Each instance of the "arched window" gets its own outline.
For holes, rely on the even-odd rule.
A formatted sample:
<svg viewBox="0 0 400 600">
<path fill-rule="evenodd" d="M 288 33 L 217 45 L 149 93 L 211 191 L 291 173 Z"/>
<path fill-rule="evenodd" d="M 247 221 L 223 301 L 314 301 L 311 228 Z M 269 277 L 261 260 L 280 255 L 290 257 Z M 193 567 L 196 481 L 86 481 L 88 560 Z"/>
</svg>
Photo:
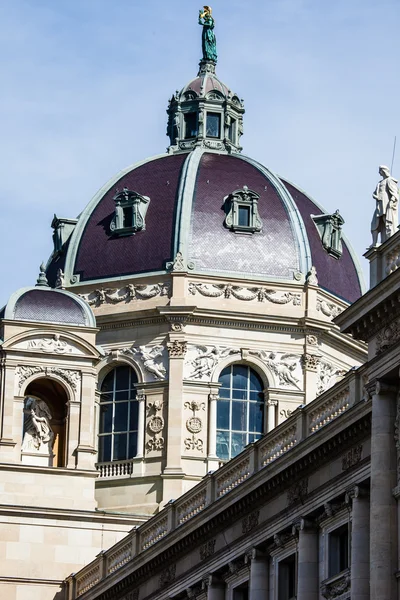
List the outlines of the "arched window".
<svg viewBox="0 0 400 600">
<path fill-rule="evenodd" d="M 104 462 L 129 459 L 137 455 L 138 415 L 138 403 L 136 399 L 136 390 L 134 386 L 137 381 L 137 376 L 134 370 L 128 366 L 118 366 L 108 373 L 101 384 L 100 407 L 99 454 L 99 462 Z"/>
<path fill-rule="evenodd" d="M 264 407 L 263 382 L 256 372 L 246 365 L 235 364 L 226 368 L 221 372 L 219 380 L 221 386 L 217 403 L 217 433 L 216 446 L 217 456 L 223 460 L 227 460 L 239 454 L 247 444 L 259 439 L 262 435 L 264 430 Z"/>
</svg>

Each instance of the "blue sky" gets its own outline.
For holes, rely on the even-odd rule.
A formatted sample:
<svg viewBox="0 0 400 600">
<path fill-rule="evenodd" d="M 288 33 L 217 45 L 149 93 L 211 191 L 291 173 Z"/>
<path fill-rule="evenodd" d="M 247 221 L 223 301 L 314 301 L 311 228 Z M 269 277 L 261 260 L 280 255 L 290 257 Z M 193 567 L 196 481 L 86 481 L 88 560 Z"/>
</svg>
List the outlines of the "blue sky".
<svg viewBox="0 0 400 600">
<path fill-rule="evenodd" d="M 0 97 L 0 197 L 2 212 L 0 305 L 17 288 L 35 283 L 40 263 L 52 253 L 51 216 L 75 217 L 100 187 L 116 172 L 132 163 L 163 151 L 167 145 L 165 112 L 170 95 L 196 75 L 201 51 L 201 29 L 196 22 L 200 2 L 171 0 L 167 3 L 153 0 L 0 0 L 0 75 L 3 88 Z M 242 140 L 244 152 L 305 189 L 330 212 L 339 208 L 346 221 L 345 230 L 360 258 L 370 242 L 370 222 L 374 206 L 371 195 L 378 179 L 377 165 L 391 163 L 394 135 L 398 136 L 398 150 L 393 169 L 394 176 L 400 176 L 400 85 L 398 76 L 400 49 L 400 1 L 377 0 L 258 0 L 247 2 L 214 0 L 213 4 L 219 55 L 217 74 L 246 101 L 245 134 Z"/>
</svg>

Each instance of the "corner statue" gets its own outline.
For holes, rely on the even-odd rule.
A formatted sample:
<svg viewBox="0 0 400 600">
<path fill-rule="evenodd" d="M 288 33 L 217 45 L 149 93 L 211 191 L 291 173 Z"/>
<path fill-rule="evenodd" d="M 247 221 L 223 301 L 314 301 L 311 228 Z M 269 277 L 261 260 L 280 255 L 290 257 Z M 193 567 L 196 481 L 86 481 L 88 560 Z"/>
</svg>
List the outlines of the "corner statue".
<svg viewBox="0 0 400 600">
<path fill-rule="evenodd" d="M 216 39 L 214 32 L 214 28 L 215 22 L 212 16 L 212 10 L 210 6 L 204 6 L 204 11 L 200 10 L 199 13 L 199 24 L 203 26 L 202 39 L 203 60 L 217 62 L 217 58 Z"/>
<path fill-rule="evenodd" d="M 399 196 L 399 190 L 397 186 L 397 180 L 390 175 L 390 169 L 382 164 L 379 168 L 379 173 L 383 179 L 377 185 L 373 197 L 376 201 L 376 208 L 373 216 L 371 225 L 372 241 L 373 246 L 377 246 L 378 234 L 381 233 L 381 242 L 385 241 L 395 233 L 398 224 L 397 211 Z"/>
</svg>

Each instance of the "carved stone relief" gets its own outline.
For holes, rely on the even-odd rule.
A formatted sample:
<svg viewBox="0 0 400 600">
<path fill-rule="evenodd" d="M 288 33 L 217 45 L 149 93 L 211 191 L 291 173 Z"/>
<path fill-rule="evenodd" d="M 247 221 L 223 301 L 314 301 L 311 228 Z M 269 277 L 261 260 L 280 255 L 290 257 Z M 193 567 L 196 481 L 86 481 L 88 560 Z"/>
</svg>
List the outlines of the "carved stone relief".
<svg viewBox="0 0 400 600">
<path fill-rule="evenodd" d="M 287 496 L 288 505 L 293 504 L 298 501 L 303 502 L 308 493 L 308 480 L 307 478 L 297 482 L 288 489 Z"/>
<path fill-rule="evenodd" d="M 321 359 L 319 363 L 318 368 L 317 395 L 321 394 L 331 387 L 336 383 L 338 377 L 341 377 L 345 375 L 347 371 L 340 369 L 329 363 Z"/>
<path fill-rule="evenodd" d="M 127 355 L 138 356 L 142 363 L 145 371 L 151 375 L 157 380 L 165 380 L 167 371 L 163 363 L 164 350 L 164 346 L 160 345 L 155 346 L 141 346 L 124 349 L 122 352 Z"/>
<path fill-rule="evenodd" d="M 54 334 L 52 338 L 37 338 L 23 341 L 15 345 L 15 349 L 25 349 L 31 351 L 38 351 L 51 354 L 78 354 L 82 355 L 83 353 L 80 349 L 65 340 L 61 339 L 60 334 Z"/>
<path fill-rule="evenodd" d="M 176 574 L 176 564 L 173 564 L 163 570 L 159 578 L 159 587 L 163 587 L 173 582 L 175 578 Z"/>
<path fill-rule="evenodd" d="M 185 361 L 184 370 L 184 378 L 187 379 L 210 380 L 209 379 L 216 365 L 223 359 L 230 355 L 236 354 L 240 354 L 240 350 L 233 349 L 225 347 L 209 346 L 197 346 L 191 345 L 188 349 L 188 353 Z"/>
<path fill-rule="evenodd" d="M 207 542 L 200 547 L 200 560 L 203 561 L 205 560 L 214 554 L 215 550 L 216 539 L 212 539 Z"/>
<path fill-rule="evenodd" d="M 56 367 L 34 366 L 18 366 L 15 372 L 18 379 L 18 385 L 20 390 L 25 380 L 35 374 L 43 373 L 46 376 L 53 374 L 58 376 L 69 384 L 72 389 L 76 390 L 81 378 L 80 372 Z"/>
<path fill-rule="evenodd" d="M 169 342 L 167 345 L 168 350 L 170 358 L 181 358 L 185 357 L 187 349 L 187 342 L 185 341 L 174 340 L 173 342 Z"/>
<path fill-rule="evenodd" d="M 323 583 L 321 586 L 321 592 L 322 596 L 328 600 L 332 600 L 335 598 L 337 598 L 349 590 L 350 590 L 351 582 L 350 574 L 346 573 L 340 579 L 335 581 L 331 583 Z"/>
<path fill-rule="evenodd" d="M 228 299 L 233 297 L 238 300 L 247 301 L 251 301 L 256 300 L 260 302 L 266 301 L 274 304 L 278 304 L 282 305 L 291 303 L 295 306 L 301 306 L 301 295 L 290 292 L 279 292 L 257 287 L 248 287 L 235 286 L 231 284 L 222 285 L 190 282 L 188 290 L 191 295 L 195 295 L 198 293 L 206 297 L 223 297 Z"/>
<path fill-rule="evenodd" d="M 244 517 L 242 521 L 242 531 L 243 535 L 248 533 L 254 529 L 259 525 L 259 520 L 260 512 L 261 511 L 257 510 L 249 514 Z"/>
<path fill-rule="evenodd" d="M 147 441 L 146 448 L 148 452 L 155 451 L 160 451 L 164 449 L 165 441 L 162 435 L 165 423 L 161 413 L 163 409 L 163 403 L 160 399 L 148 404 L 147 409 L 149 417 L 150 417 L 147 424 L 148 431 L 152 438 Z"/>
<path fill-rule="evenodd" d="M 376 338 L 376 354 L 379 354 L 385 351 L 395 344 L 400 340 L 400 319 L 397 319 L 387 326 L 382 329 L 378 334 Z"/>
<path fill-rule="evenodd" d="M 81 294 L 80 296 L 91 306 L 99 306 L 102 304 L 116 304 L 122 302 L 130 302 L 133 300 L 145 300 L 159 296 L 170 296 L 171 287 L 169 283 L 148 284 L 129 284 L 121 288 L 117 288 L 97 289 L 87 294 Z"/>
<path fill-rule="evenodd" d="M 184 440 L 185 449 L 188 451 L 191 450 L 195 450 L 203 452 L 204 444 L 203 440 L 195 436 L 203 430 L 203 424 L 202 419 L 198 416 L 196 416 L 196 412 L 205 411 L 205 402 L 192 401 L 184 403 L 184 408 L 192 411 L 193 415 L 186 420 L 186 428 L 192 435 Z"/>
<path fill-rule="evenodd" d="M 347 452 L 345 456 L 342 457 L 342 471 L 346 470 L 357 464 L 361 461 L 362 451 L 362 445 L 358 445 Z"/>
<path fill-rule="evenodd" d="M 249 353 L 260 358 L 278 378 L 279 385 L 286 387 L 294 387 L 299 390 L 303 389 L 299 385 L 301 378 L 300 356 L 289 354 L 278 354 L 274 352 L 268 352 L 263 350 L 259 351 L 254 351 L 250 350 Z"/>
<path fill-rule="evenodd" d="M 331 303 L 320 298 L 317 298 L 317 303 L 316 307 L 318 311 L 322 312 L 325 316 L 329 317 L 334 318 L 343 312 L 343 309 L 333 303 Z"/>
<path fill-rule="evenodd" d="M 321 356 L 307 353 L 302 356 L 302 363 L 305 370 L 306 370 L 312 371 L 317 373 L 321 358 Z"/>
</svg>

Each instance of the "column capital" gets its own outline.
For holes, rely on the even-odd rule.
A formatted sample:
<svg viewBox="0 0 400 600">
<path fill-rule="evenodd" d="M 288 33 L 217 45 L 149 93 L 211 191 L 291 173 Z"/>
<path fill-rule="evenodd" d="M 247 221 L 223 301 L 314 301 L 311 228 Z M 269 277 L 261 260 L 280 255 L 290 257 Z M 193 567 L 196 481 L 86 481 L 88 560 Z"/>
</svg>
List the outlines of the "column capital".
<svg viewBox="0 0 400 600">
<path fill-rule="evenodd" d="M 293 523 L 292 528 L 292 532 L 293 536 L 297 536 L 301 531 L 309 532 L 313 532 L 317 531 L 318 527 L 316 523 L 313 519 L 307 518 L 300 518 Z"/>
<path fill-rule="evenodd" d="M 371 390 L 372 394 L 378 395 L 383 394 L 381 395 L 397 393 L 398 389 L 397 386 L 387 382 L 384 380 L 378 379 L 374 381 L 373 380 L 368 388 L 369 389 L 371 385 Z"/>
<path fill-rule="evenodd" d="M 188 342 L 184 341 L 175 340 L 167 343 L 167 347 L 170 359 L 171 358 L 184 358 L 186 354 L 187 350 L 187 343 Z"/>
<path fill-rule="evenodd" d="M 366 498 L 369 496 L 369 491 L 365 488 L 359 485 L 354 485 L 354 486 L 346 490 L 345 496 L 345 500 L 346 504 L 351 504 L 352 500 Z"/>
<path fill-rule="evenodd" d="M 218 575 L 214 574 L 207 574 L 203 577 L 202 582 L 202 590 L 206 590 L 210 587 L 224 587 L 225 583 Z"/>
<path fill-rule="evenodd" d="M 245 562 L 249 562 L 253 560 L 266 560 L 269 558 L 269 554 L 259 549 L 260 548 L 252 547 L 254 548 L 249 548 L 245 553 Z"/>
</svg>

